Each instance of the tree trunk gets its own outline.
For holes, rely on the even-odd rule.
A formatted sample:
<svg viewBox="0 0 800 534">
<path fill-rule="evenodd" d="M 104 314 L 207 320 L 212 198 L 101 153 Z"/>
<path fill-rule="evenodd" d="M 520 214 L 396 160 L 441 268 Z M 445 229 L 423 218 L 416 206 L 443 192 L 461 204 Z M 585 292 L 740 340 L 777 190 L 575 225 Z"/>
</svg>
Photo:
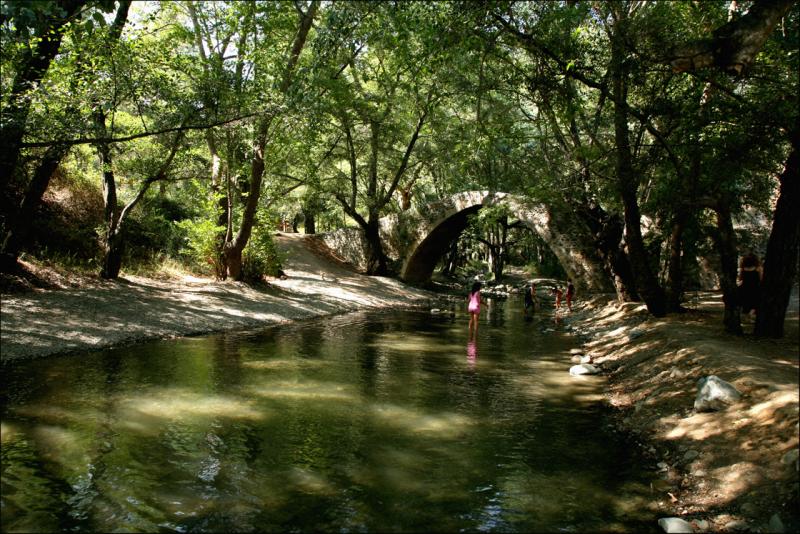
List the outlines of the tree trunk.
<svg viewBox="0 0 800 534">
<path fill-rule="evenodd" d="M 265 166 L 264 159 L 268 138 L 269 129 L 276 115 L 270 114 L 259 121 L 253 145 L 254 154 L 251 166 L 250 186 L 248 196 L 239 230 L 234 238 L 225 244 L 223 252 L 228 274 L 234 280 L 241 281 L 243 276 L 242 267 L 242 253 L 251 235 L 261 192 L 261 187 Z M 303 48 L 314 18 L 321 2 L 314 0 L 303 15 L 292 46 L 279 90 L 283 95 L 287 92 L 291 81 L 293 72 Z"/>
<path fill-rule="evenodd" d="M 649 312 L 656 317 L 666 316 L 666 297 L 651 269 L 641 234 L 640 212 L 637 197 L 638 182 L 633 168 L 628 126 L 627 95 L 627 70 L 625 66 L 625 53 L 622 47 L 624 20 L 617 21 L 619 34 L 614 36 L 611 43 L 612 55 L 611 67 L 615 101 L 614 114 L 615 140 L 617 151 L 616 171 L 619 189 L 623 203 L 625 226 L 625 239 L 628 249 L 628 254 L 638 292 L 646 303 Z"/>
<path fill-rule="evenodd" d="M 727 205 L 720 201 L 715 208 L 717 224 L 717 231 L 714 238 L 720 257 L 720 285 L 723 293 L 724 313 L 723 323 L 725 331 L 737 335 L 742 334 L 740 311 L 738 303 L 738 287 L 736 283 L 737 265 L 737 244 L 730 211 Z"/>
<path fill-rule="evenodd" d="M 798 152 L 798 130 L 794 131 L 792 142 L 793 147 L 783 172 L 780 177 L 780 191 L 773 220 L 773 224 L 768 243 L 764 264 L 764 272 L 755 328 L 756 336 L 779 338 L 783 336 L 785 315 L 797 270 L 800 235 L 800 219 L 797 214 L 797 208 L 800 204 L 800 156 Z"/>
<path fill-rule="evenodd" d="M 364 234 L 367 244 L 367 274 L 371 275 L 386 276 L 388 273 L 387 259 L 385 255 L 379 233 L 378 217 L 370 216 L 367 226 L 363 228 Z"/>
<path fill-rule="evenodd" d="M 10 216 L 14 219 L 7 221 L 8 229 L 4 238 L 0 255 L 0 270 L 10 271 L 15 267 L 17 259 L 27 239 L 31 223 L 34 218 L 42 197 L 48 186 L 51 178 L 61 161 L 68 151 L 68 147 L 56 145 L 48 148 L 43 158 L 39 163 L 18 209 Z"/>
<path fill-rule="evenodd" d="M 666 298 L 667 310 L 670 312 L 678 312 L 683 311 L 681 304 L 683 289 L 683 278 L 682 251 L 683 234 L 686 223 L 686 218 L 684 212 L 678 212 L 673 221 L 669 242 L 669 254 L 666 287 Z"/>
<path fill-rule="evenodd" d="M 20 153 L 20 145 L 26 129 L 27 118 L 32 100 L 25 93 L 36 87 L 46 74 L 52 61 L 59 51 L 65 27 L 86 2 L 86 0 L 61 0 L 56 3 L 63 13 L 57 18 L 51 18 L 37 35 L 37 43 L 33 51 L 22 55 L 22 58 L 16 69 L 16 75 L 8 95 L 4 95 L 3 100 L 8 103 L 4 110 L 0 132 L 0 190 L 4 190 L 15 174 Z"/>
<path fill-rule="evenodd" d="M 778 22 L 791 8 L 796 0 L 757 0 L 744 16 L 729 22 L 713 31 L 712 38 L 698 41 L 679 47 L 670 54 L 669 60 L 675 72 L 693 71 L 708 67 L 714 67 L 735 74 L 741 74 L 751 64 Z"/>
<path fill-rule="evenodd" d="M 100 275 L 103 279 L 117 279 L 120 273 L 124 249 L 124 240 L 120 231 L 117 228 L 112 235 L 107 237 L 104 246 L 104 257 Z"/>
<path fill-rule="evenodd" d="M 304 232 L 307 234 L 316 234 L 316 228 L 315 213 L 310 210 L 308 211 L 304 211 Z"/>
</svg>

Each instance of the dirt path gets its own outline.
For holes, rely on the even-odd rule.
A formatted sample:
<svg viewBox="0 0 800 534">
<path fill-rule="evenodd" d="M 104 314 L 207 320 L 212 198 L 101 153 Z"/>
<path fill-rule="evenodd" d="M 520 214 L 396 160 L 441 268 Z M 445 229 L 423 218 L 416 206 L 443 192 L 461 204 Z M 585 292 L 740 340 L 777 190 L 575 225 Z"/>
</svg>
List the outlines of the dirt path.
<svg viewBox="0 0 800 534">
<path fill-rule="evenodd" d="M 661 468 L 661 481 L 653 489 L 677 517 L 695 521 L 696 531 L 705 526 L 712 531 L 791 532 L 800 530 L 798 471 L 798 317 L 796 296 L 789 308 L 786 337 L 781 340 L 766 340 L 728 335 L 722 331 L 722 304 L 719 295 L 703 294 L 690 305 L 694 308 L 686 314 L 659 319 L 649 317 L 643 305 L 610 303 L 600 298 L 584 305 L 573 321 L 585 341 L 584 349 L 609 377 L 608 401 L 619 410 L 619 425 L 637 436 Z M 740 402 L 723 411 L 697 414 L 693 408 L 698 379 L 713 374 L 732 384 L 743 394 Z M 752 332 L 752 321 L 744 326 Z"/>
<path fill-rule="evenodd" d="M 113 282 L 97 282 L 88 287 L 3 295 L 0 310 L 0 354 L 3 362 L 19 358 L 43 356 L 77 350 L 92 349 L 162 337 L 181 336 L 259 326 L 368 308 L 404 307 L 425 304 L 436 295 L 409 287 L 393 279 L 360 275 L 336 262 L 318 242 L 301 234 L 283 234 L 276 238 L 279 249 L 286 254 L 286 279 L 270 281 L 272 287 L 261 290 L 242 284 L 187 277 L 181 280 L 162 281 L 132 276 Z"/>
</svg>

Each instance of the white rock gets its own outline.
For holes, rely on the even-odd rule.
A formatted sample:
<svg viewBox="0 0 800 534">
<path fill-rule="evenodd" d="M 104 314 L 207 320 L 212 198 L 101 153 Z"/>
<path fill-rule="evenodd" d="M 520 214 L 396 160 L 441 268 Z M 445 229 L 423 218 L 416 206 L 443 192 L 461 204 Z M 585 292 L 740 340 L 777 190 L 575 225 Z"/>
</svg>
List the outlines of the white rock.
<svg viewBox="0 0 800 534">
<path fill-rule="evenodd" d="M 584 351 L 582 349 L 574 348 L 570 350 L 570 354 L 573 355 L 583 355 L 584 353 Z"/>
<path fill-rule="evenodd" d="M 580 364 L 571 367 L 569 371 L 571 375 L 575 376 L 582 375 L 586 375 L 597 374 L 601 371 L 598 368 L 590 364 Z"/>
<path fill-rule="evenodd" d="M 582 363 L 582 357 L 577 355 L 571 357 L 571 362 L 572 362 L 577 364 Z"/>
<path fill-rule="evenodd" d="M 580 363 L 587 364 L 593 363 L 592 362 L 592 356 L 590 355 L 585 355 L 580 358 Z"/>
<path fill-rule="evenodd" d="M 441 310 L 437 308 L 433 308 L 430 310 L 431 314 L 437 314 L 441 313 Z"/>
<path fill-rule="evenodd" d="M 691 524 L 683 519 L 675 517 L 660 518 L 658 521 L 659 526 L 667 533 L 690 533 L 694 532 Z"/>
<path fill-rule="evenodd" d="M 697 412 L 715 411 L 723 409 L 728 405 L 735 403 L 742 397 L 734 386 L 714 375 L 710 375 L 707 377 L 701 378 L 698 382 L 698 392 L 694 403 L 694 407 Z"/>
</svg>

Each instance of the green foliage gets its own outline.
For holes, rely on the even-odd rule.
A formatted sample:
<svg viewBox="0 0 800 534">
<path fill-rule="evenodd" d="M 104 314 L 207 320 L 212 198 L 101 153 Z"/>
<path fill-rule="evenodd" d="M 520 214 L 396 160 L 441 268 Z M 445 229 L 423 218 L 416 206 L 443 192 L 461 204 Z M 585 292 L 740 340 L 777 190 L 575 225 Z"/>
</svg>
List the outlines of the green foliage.
<svg viewBox="0 0 800 534">
<path fill-rule="evenodd" d="M 254 226 L 252 236 L 243 252 L 243 277 L 245 281 L 254 282 L 262 281 L 264 276 L 276 277 L 281 274 L 282 263 L 284 259 L 277 249 L 273 237 L 275 230 L 274 226 L 269 222 L 269 218 L 262 212 Z"/>
<path fill-rule="evenodd" d="M 197 216 L 189 219 L 180 220 L 173 223 L 184 236 L 184 247 L 180 253 L 188 259 L 191 265 L 200 272 L 211 274 L 219 272 L 220 253 L 219 248 L 219 237 L 225 231 L 224 227 L 217 224 L 211 217 L 215 213 L 214 208 L 218 200 L 213 196 L 202 202 Z"/>
</svg>

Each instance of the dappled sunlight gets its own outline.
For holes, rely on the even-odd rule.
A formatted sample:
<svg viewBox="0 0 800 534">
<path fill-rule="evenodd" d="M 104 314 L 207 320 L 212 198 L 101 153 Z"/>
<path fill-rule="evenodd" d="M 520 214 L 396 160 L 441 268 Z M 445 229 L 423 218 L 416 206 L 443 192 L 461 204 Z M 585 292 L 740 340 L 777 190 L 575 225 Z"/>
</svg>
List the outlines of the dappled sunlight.
<svg viewBox="0 0 800 534">
<path fill-rule="evenodd" d="M 91 438 L 83 433 L 58 426 L 50 425 L 36 425 L 30 430 L 30 435 L 42 457 L 48 460 L 61 465 L 67 469 L 82 469 L 89 461 L 87 442 Z"/>
<path fill-rule="evenodd" d="M 123 415 L 122 420 L 128 424 L 135 423 L 137 417 L 144 416 L 165 420 L 210 419 L 220 417 L 234 419 L 261 420 L 269 415 L 256 407 L 253 401 L 231 396 L 219 395 L 177 388 L 154 389 L 147 393 L 122 396 L 119 401 L 119 411 Z"/>
<path fill-rule="evenodd" d="M 289 399 L 350 402 L 359 402 L 360 398 L 351 385 L 342 385 L 342 384 L 305 379 L 301 381 L 277 381 L 261 382 L 246 387 L 246 393 L 256 397 L 272 399 Z"/>
<path fill-rule="evenodd" d="M 442 438 L 453 439 L 461 436 L 476 422 L 471 418 L 461 414 L 442 412 L 434 414 L 424 413 L 397 405 L 385 404 L 377 404 L 371 406 L 369 414 L 380 420 L 383 425 L 398 428 L 410 433 L 421 433 Z"/>
<path fill-rule="evenodd" d="M 20 429 L 17 425 L 3 421 L 4 422 L 0 422 L 0 443 L 4 444 L 8 444 L 13 442 L 24 437 Z"/>
<path fill-rule="evenodd" d="M 424 353 L 460 353 L 463 349 L 462 345 L 453 343 L 449 344 L 442 343 L 440 339 L 436 339 L 436 334 L 416 334 L 405 332 L 388 332 L 379 334 L 371 341 L 370 345 L 376 348 L 394 352 L 419 354 Z"/>
<path fill-rule="evenodd" d="M 240 364 L 243 368 L 258 370 L 280 370 L 282 371 L 295 370 L 303 368 L 312 368 L 324 366 L 325 362 L 318 360 L 312 360 L 297 358 L 289 359 L 252 360 L 245 361 Z"/>
<path fill-rule="evenodd" d="M 310 469 L 298 467 L 293 467 L 287 477 L 287 482 L 301 491 L 312 494 L 320 495 L 333 496 L 337 494 L 339 490 L 333 483 L 320 473 Z"/>
</svg>

